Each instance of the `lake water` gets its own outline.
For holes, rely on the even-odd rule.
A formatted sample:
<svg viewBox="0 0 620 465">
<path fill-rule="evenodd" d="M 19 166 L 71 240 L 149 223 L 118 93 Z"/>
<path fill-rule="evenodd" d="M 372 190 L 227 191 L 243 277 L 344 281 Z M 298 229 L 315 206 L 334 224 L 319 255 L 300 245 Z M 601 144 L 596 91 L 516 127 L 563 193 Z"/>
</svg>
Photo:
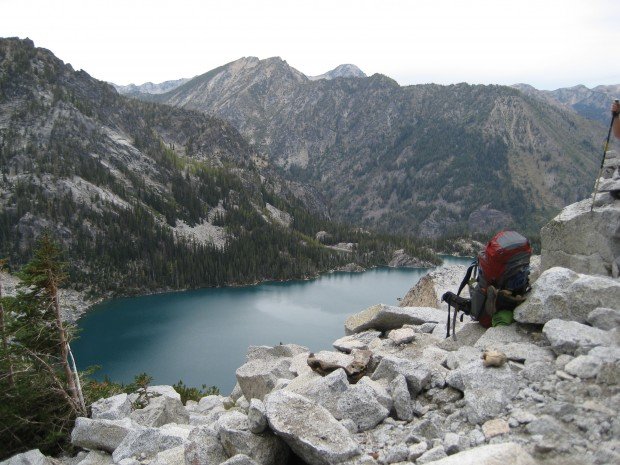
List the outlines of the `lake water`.
<svg viewBox="0 0 620 465">
<path fill-rule="evenodd" d="M 331 343 L 344 335 L 344 322 L 347 317 L 377 303 L 394 305 L 429 269 L 406 269 L 379 268 L 360 273 L 330 273 L 308 281 L 271 282 L 252 286 L 208 289 L 109 300 L 96 306 L 77 322 L 82 331 L 79 339 L 73 342 L 72 347 L 80 369 L 95 365 L 103 367 L 94 377 L 101 380 L 105 374 L 117 382 L 131 382 L 136 374 L 145 372 L 154 377 L 153 384 L 173 384 L 182 379 L 188 386 L 216 385 L 225 396 L 231 391 L 236 381 L 235 370 L 244 363 L 247 347 L 251 345 L 275 345 L 281 343 L 294 343 L 306 346 L 315 352 L 332 349 Z M 444 256 L 444 264 L 468 264 L 472 259 Z"/>
</svg>

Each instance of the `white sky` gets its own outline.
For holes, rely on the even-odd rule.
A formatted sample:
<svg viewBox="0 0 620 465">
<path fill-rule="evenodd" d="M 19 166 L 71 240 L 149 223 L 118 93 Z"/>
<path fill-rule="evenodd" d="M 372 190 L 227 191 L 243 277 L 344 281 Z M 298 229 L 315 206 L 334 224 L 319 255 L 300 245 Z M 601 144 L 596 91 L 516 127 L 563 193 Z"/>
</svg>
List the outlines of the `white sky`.
<svg viewBox="0 0 620 465">
<path fill-rule="evenodd" d="M 279 56 L 306 75 L 319 75 L 343 63 L 354 63 L 369 75 L 378 72 L 394 78 L 402 85 L 433 82 L 443 84 L 463 82 L 490 84 L 529 83 L 540 89 L 553 89 L 581 84 L 591 87 L 601 84 L 620 84 L 620 0 L 351 0 L 179 0 L 166 2 L 159 0 L 0 0 L 0 37 L 28 37 L 77 69 L 83 69 L 96 78 L 120 84 L 155 82 L 194 76 L 244 56 L 270 57 Z"/>
</svg>

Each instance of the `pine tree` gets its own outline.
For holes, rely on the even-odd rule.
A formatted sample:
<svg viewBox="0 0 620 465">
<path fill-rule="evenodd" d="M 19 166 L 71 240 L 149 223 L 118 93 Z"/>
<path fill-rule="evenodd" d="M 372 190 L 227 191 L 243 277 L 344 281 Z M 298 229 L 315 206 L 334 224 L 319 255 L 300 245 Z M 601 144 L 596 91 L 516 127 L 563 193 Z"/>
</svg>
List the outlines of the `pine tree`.
<svg viewBox="0 0 620 465">
<path fill-rule="evenodd" d="M 20 273 L 21 282 L 16 297 L 3 297 L 3 340 L 8 342 L 0 347 L 0 359 L 12 367 L 12 377 L 0 376 L 0 443 L 3 447 L 0 455 L 9 455 L 36 447 L 47 453 L 57 453 L 67 444 L 68 434 L 76 417 L 86 415 L 84 404 L 79 395 L 75 377 L 70 368 L 68 358 L 72 328 L 61 321 L 58 289 L 65 278 L 64 265 L 60 260 L 60 249 L 48 235 L 44 235 L 39 241 L 33 257 Z"/>
<path fill-rule="evenodd" d="M 61 317 L 59 298 L 59 288 L 66 279 L 66 275 L 64 271 L 65 265 L 60 259 L 61 250 L 48 234 L 44 234 L 40 239 L 33 258 L 20 273 L 21 282 L 20 287 L 25 290 L 23 295 L 29 300 L 39 302 L 39 307 L 45 313 L 51 313 L 53 326 L 56 333 L 49 336 L 56 338 L 57 350 L 60 354 L 59 361 L 65 376 L 65 380 L 67 384 L 72 406 L 77 413 L 85 414 L 85 408 L 78 392 L 75 378 L 69 366 L 69 336 Z M 52 352 L 57 352 L 52 347 Z"/>
</svg>

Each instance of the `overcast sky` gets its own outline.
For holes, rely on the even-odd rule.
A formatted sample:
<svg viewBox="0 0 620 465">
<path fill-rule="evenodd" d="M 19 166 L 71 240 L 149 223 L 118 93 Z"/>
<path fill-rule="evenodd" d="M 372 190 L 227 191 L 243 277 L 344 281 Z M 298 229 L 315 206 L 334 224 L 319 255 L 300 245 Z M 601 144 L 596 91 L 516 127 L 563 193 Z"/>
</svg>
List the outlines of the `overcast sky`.
<svg viewBox="0 0 620 465">
<path fill-rule="evenodd" d="M 37 46 L 46 48 L 76 69 L 83 69 L 96 78 L 120 84 L 155 82 L 194 76 L 244 56 L 270 57 L 279 56 L 306 75 L 317 75 L 344 63 L 354 63 L 367 74 L 382 73 L 394 78 L 402 85 L 433 82 L 443 84 L 463 82 L 489 84 L 529 83 L 540 89 L 553 89 L 581 84 L 591 87 L 601 84 L 620 84 L 620 2 L 616 0 L 355 0 L 272 0 L 178 0 L 174 1 L 148 0 L 0 0 L 0 37 L 30 37 Z"/>
</svg>

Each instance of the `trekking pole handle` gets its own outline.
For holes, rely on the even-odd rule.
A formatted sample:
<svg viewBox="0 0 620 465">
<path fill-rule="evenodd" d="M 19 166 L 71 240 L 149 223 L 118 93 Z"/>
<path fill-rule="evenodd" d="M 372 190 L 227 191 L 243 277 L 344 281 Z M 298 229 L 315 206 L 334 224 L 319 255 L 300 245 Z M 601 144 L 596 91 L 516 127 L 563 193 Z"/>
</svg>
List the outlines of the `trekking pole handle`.
<svg viewBox="0 0 620 465">
<path fill-rule="evenodd" d="M 619 116 L 619 111 L 612 111 L 612 122 L 614 118 Z M 614 99 L 614 103 L 619 104 L 620 104 L 620 99 Z"/>
</svg>

